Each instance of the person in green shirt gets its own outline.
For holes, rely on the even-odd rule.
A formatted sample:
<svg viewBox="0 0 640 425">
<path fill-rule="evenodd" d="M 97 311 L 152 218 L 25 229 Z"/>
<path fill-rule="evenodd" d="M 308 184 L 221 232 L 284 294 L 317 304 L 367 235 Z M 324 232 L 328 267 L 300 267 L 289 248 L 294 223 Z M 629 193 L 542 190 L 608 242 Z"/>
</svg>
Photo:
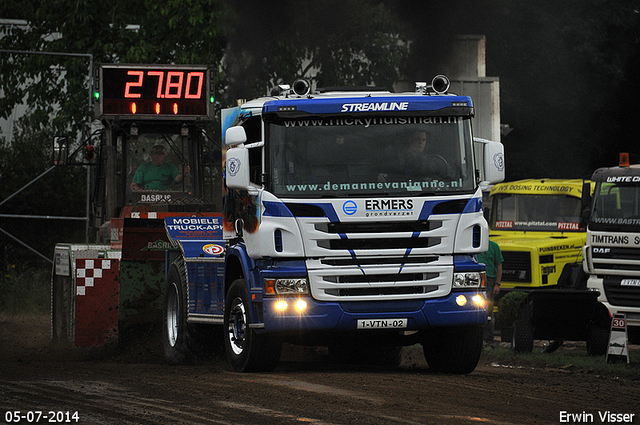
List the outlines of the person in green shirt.
<svg viewBox="0 0 640 425">
<path fill-rule="evenodd" d="M 173 182 L 178 183 L 182 182 L 185 174 L 189 173 L 190 168 L 187 164 L 181 174 L 177 167 L 173 164 L 165 162 L 166 155 L 165 148 L 161 145 L 155 145 L 151 151 L 151 157 L 152 161 L 144 163 L 138 168 L 133 178 L 131 185 L 131 189 L 135 191 L 140 190 L 169 190 Z"/>
<path fill-rule="evenodd" d="M 495 297 L 499 294 L 500 288 L 500 284 L 502 277 L 502 264 L 504 261 L 499 245 L 495 242 L 490 240 L 488 250 L 477 255 L 478 262 L 485 264 L 486 270 L 486 289 L 490 319 L 484 329 L 484 338 L 487 343 L 492 343 L 494 336 L 494 330 L 493 309 Z"/>
</svg>

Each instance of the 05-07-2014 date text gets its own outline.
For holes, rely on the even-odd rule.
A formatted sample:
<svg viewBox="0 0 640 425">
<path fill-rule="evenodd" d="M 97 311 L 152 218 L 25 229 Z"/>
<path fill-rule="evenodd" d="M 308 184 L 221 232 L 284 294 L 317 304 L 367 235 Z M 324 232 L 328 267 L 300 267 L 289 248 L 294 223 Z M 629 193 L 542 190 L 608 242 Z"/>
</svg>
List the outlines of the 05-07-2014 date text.
<svg viewBox="0 0 640 425">
<path fill-rule="evenodd" d="M 24 411 L 12 410 L 14 411 L 6 411 L 4 415 L 4 419 L 7 424 L 22 423 L 78 423 L 80 418 L 78 411 Z"/>
</svg>

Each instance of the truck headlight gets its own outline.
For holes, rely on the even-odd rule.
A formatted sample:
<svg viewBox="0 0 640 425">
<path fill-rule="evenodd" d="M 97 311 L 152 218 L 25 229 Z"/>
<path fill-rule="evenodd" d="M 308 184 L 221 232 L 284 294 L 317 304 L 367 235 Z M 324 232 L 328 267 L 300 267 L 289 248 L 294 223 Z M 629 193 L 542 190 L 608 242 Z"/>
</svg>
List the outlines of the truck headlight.
<svg viewBox="0 0 640 425">
<path fill-rule="evenodd" d="M 453 289 L 478 289 L 484 285 L 484 280 L 485 272 L 461 272 L 459 273 L 454 273 L 453 284 Z"/>
<path fill-rule="evenodd" d="M 269 295 L 294 295 L 307 294 L 309 293 L 307 279 L 305 278 L 281 278 L 277 279 L 265 279 L 265 292 Z"/>
</svg>

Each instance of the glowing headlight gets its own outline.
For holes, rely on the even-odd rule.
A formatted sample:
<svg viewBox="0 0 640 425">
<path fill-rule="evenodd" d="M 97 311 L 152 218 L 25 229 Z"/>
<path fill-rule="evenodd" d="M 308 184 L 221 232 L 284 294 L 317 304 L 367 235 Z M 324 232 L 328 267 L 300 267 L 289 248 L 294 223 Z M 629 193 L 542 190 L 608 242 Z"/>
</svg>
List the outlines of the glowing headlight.
<svg viewBox="0 0 640 425">
<path fill-rule="evenodd" d="M 464 272 L 460 273 L 454 273 L 453 285 L 453 289 L 475 289 L 481 287 L 483 283 L 484 272 Z"/>
<path fill-rule="evenodd" d="M 298 313 L 302 313 L 303 312 L 307 309 L 308 305 L 306 301 L 302 299 L 298 299 L 293 305 L 294 305 L 295 309 Z M 278 312 L 283 312 L 287 311 L 288 308 L 289 310 L 289 303 L 285 300 L 278 300 L 275 305 L 275 310 Z"/>
<path fill-rule="evenodd" d="M 266 294 L 275 295 L 290 295 L 307 294 L 309 293 L 307 279 L 305 278 L 283 278 L 279 279 L 265 279 L 266 290 Z"/>
<path fill-rule="evenodd" d="M 304 300 L 300 299 L 295 303 L 297 310 L 301 312 L 307 309 L 307 302 Z"/>
<path fill-rule="evenodd" d="M 485 300 L 483 296 L 479 294 L 475 294 L 472 298 L 472 300 L 476 306 L 481 307 L 481 308 L 485 307 Z"/>
</svg>

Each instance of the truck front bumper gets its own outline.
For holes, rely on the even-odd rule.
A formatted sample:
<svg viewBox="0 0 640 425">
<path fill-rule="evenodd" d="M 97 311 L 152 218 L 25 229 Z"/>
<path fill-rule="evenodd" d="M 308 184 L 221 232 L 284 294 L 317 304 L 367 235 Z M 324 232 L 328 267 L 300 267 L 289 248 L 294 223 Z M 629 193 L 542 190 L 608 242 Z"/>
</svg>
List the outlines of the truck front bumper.
<svg viewBox="0 0 640 425">
<path fill-rule="evenodd" d="M 618 314 L 625 313 L 627 328 L 632 327 L 640 328 L 640 308 L 613 304 L 607 299 L 604 279 L 599 276 L 593 275 L 588 278 L 587 287 L 590 289 L 597 290 L 601 293 L 597 300 L 604 304 L 609 311 L 611 316 Z M 623 277 L 615 276 L 617 277 L 610 277 L 609 280 L 613 280 L 617 282 L 615 286 L 619 286 L 619 282 Z"/>
<path fill-rule="evenodd" d="M 467 292 L 455 292 L 445 297 L 434 299 L 394 301 L 346 302 L 318 302 L 309 297 L 301 297 L 306 303 L 306 308 L 300 312 L 296 307 L 297 298 L 265 298 L 263 306 L 264 327 L 259 331 L 266 332 L 284 332 L 298 330 L 327 330 L 346 331 L 362 329 L 383 329 L 416 330 L 442 326 L 483 325 L 487 322 L 487 306 L 485 292 L 465 291 Z M 283 300 L 287 301 L 288 307 L 284 310 L 278 310 L 277 303 Z"/>
</svg>

